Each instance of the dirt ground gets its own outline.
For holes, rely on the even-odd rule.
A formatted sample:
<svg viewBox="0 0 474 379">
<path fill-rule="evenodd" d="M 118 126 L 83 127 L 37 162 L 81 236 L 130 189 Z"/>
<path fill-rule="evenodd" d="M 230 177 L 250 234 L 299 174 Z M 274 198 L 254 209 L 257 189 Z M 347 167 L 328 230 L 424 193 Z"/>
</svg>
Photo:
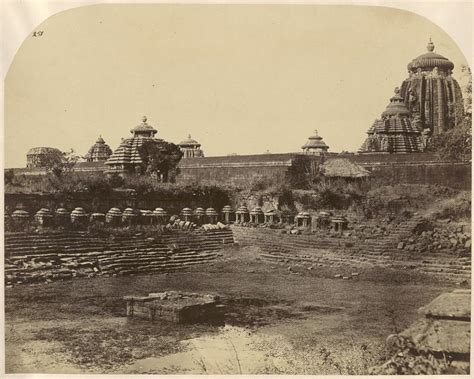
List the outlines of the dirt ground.
<svg viewBox="0 0 474 379">
<path fill-rule="evenodd" d="M 443 292 L 453 289 L 449 285 L 401 272 L 373 268 L 362 272 L 357 280 L 333 279 L 332 274 L 321 270 L 294 270 L 259 261 L 257 248 L 232 247 L 223 251 L 223 257 L 213 263 L 193 267 L 188 270 L 173 273 L 122 277 L 100 277 L 65 281 L 36 285 L 23 285 L 5 289 L 6 372 L 11 373 L 161 373 L 255 374 L 274 373 L 297 374 L 365 374 L 372 365 L 379 363 L 385 358 L 384 345 L 386 337 L 407 327 L 418 317 L 417 309 Z M 125 318 L 124 295 L 140 295 L 167 290 L 175 290 L 219 294 L 226 306 L 225 327 L 213 325 L 178 325 L 162 321 L 152 323 L 146 320 Z"/>
</svg>

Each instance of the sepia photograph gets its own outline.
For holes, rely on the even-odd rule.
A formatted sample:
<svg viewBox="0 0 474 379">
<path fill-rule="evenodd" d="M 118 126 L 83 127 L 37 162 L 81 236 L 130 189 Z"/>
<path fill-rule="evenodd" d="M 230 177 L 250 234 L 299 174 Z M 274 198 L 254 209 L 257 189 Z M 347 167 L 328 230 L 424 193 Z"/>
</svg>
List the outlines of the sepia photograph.
<svg viewBox="0 0 474 379">
<path fill-rule="evenodd" d="M 366 2 L 229 4 L 128 2 L 96 4 L 60 1 L 39 17 L 25 11 L 28 2 L 5 1 L 5 43 L 2 48 L 3 86 L 3 191 L 2 270 L 4 374 L 20 374 L 141 375 L 444 375 L 469 376 L 471 358 L 472 2 L 427 2 L 434 20 L 406 8 Z M 462 31 L 457 34 L 440 25 L 442 17 Z"/>
</svg>

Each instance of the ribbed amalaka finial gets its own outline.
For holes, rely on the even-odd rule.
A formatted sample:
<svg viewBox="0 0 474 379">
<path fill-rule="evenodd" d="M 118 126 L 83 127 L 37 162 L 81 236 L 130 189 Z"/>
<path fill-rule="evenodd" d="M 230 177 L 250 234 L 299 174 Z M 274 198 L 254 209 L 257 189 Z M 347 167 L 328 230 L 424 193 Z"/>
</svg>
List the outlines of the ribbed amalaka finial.
<svg viewBox="0 0 474 379">
<path fill-rule="evenodd" d="M 433 51 L 435 47 L 433 41 L 432 43 L 431 36 L 427 45 L 427 49 L 430 53 L 431 52 Z"/>
</svg>

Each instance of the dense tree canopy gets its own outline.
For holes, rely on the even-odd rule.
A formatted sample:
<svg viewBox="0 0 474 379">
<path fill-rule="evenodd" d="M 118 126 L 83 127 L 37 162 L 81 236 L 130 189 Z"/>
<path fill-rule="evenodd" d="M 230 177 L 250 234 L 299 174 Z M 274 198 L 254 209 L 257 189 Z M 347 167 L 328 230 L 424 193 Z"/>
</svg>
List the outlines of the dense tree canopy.
<svg viewBox="0 0 474 379">
<path fill-rule="evenodd" d="M 168 181 L 170 173 L 176 171 L 178 164 L 182 158 L 183 154 L 178 145 L 164 141 L 155 141 L 151 140 L 144 143 L 138 150 L 143 163 L 141 169 L 142 173 L 160 178 L 164 181 Z"/>
<path fill-rule="evenodd" d="M 70 173 L 77 162 L 79 160 L 79 156 L 75 154 L 74 149 L 69 152 L 65 152 L 55 151 L 50 153 L 43 157 L 41 162 L 43 167 L 46 169 L 47 173 L 56 177 L 62 177 L 66 173 Z"/>
</svg>

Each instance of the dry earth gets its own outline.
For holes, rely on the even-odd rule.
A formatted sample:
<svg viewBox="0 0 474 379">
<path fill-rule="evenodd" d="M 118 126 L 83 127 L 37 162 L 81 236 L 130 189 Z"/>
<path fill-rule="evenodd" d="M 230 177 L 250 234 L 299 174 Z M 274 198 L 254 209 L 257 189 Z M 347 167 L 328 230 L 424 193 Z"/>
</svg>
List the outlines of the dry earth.
<svg viewBox="0 0 474 379">
<path fill-rule="evenodd" d="M 36 285 L 21 285 L 5 289 L 6 372 L 11 373 L 191 373 L 227 374 L 250 373 L 325 374 L 365 374 L 369 367 L 384 360 L 384 341 L 388 335 L 406 328 L 418 317 L 416 309 L 453 287 L 425 276 L 416 276 L 403 271 L 370 269 L 361 272 L 358 280 L 331 279 L 332 273 L 321 271 L 290 270 L 282 266 L 274 266 L 258 259 L 258 249 L 233 247 L 224 250 L 223 257 L 213 263 L 194 267 L 185 272 L 139 276 L 86 278 Z M 144 320 L 126 319 L 123 295 L 138 295 L 167 290 L 193 291 L 220 294 L 226 307 L 226 327 L 211 325 L 177 325 L 166 322 L 151 323 Z"/>
</svg>

